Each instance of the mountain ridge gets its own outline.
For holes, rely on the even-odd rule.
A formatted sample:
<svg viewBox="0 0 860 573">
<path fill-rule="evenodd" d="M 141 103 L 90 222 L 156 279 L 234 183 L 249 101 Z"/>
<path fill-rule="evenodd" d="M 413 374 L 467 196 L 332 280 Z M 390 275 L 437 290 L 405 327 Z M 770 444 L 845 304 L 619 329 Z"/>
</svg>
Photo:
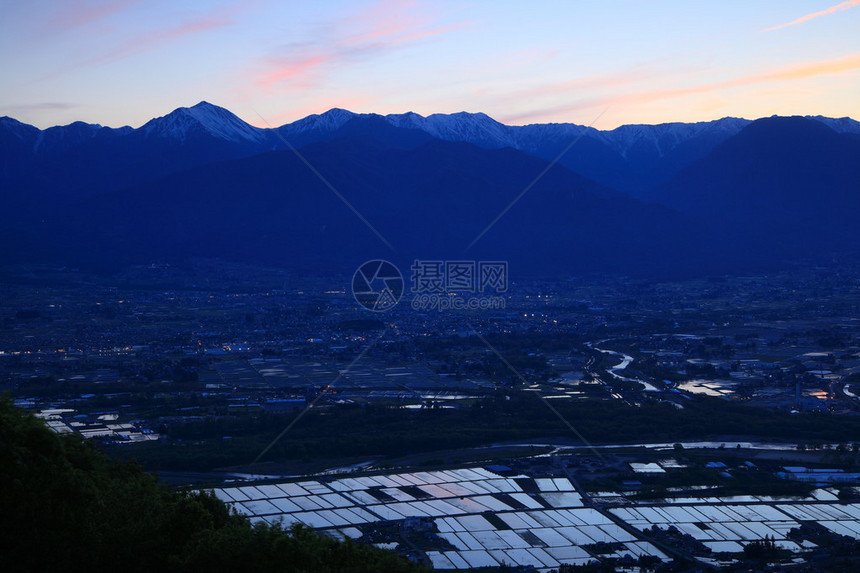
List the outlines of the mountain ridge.
<svg viewBox="0 0 860 573">
<path fill-rule="evenodd" d="M 505 257 L 536 273 L 575 272 L 683 273 L 766 268 L 800 256 L 819 257 L 859 250 L 860 236 L 853 220 L 860 212 L 860 135 L 853 120 L 772 117 L 751 121 L 734 118 L 696 124 L 630 125 L 613 131 L 625 153 L 612 148 L 597 130 L 566 124 L 508 127 L 483 114 L 392 115 L 358 114 L 337 108 L 272 130 L 250 127 L 229 111 L 204 102 L 155 119 L 140 128 L 109 128 L 79 122 L 63 128 L 39 130 L 10 118 L 0 119 L 0 234 L 4 247 L 0 262 L 40 260 L 101 265 L 202 256 L 292 265 L 336 264 L 347 267 L 361 257 L 379 256 L 380 242 L 337 197 L 340 193 L 376 228 L 417 257 L 463 256 L 462 249 L 489 225 L 492 229 L 477 244 L 473 256 Z M 624 182 L 638 184 L 638 198 Z"/>
<path fill-rule="evenodd" d="M 0 149 L 19 159 L 20 170 L 6 164 L 0 173 L 17 173 L 39 162 L 38 153 L 45 139 L 62 140 L 65 133 L 77 131 L 78 135 L 54 149 L 64 151 L 96 139 L 156 137 L 165 145 L 186 144 L 193 139 L 209 139 L 226 148 L 217 159 L 246 157 L 261 152 L 300 146 L 341 137 L 340 131 L 350 120 L 381 120 L 397 128 L 423 132 L 434 138 L 455 142 L 466 142 L 490 149 L 509 147 L 552 161 L 576 139 L 578 143 L 559 157 L 560 164 L 603 184 L 638 197 L 646 197 L 657 186 L 666 182 L 692 162 L 705 156 L 718 144 L 736 134 L 754 120 L 730 117 L 694 123 L 628 124 L 607 131 L 570 123 L 531 124 L 519 126 L 506 125 L 483 113 L 463 112 L 423 116 L 414 112 L 383 115 L 335 108 L 273 128 L 261 128 L 250 125 L 225 108 L 203 101 L 191 107 L 180 107 L 137 128 L 112 128 L 80 122 L 41 130 L 8 117 L 0 118 Z M 860 135 L 860 123 L 850 118 L 830 118 L 819 116 L 806 116 L 839 132 Z"/>
<path fill-rule="evenodd" d="M 190 118 L 218 137 L 235 142 L 246 140 L 260 142 L 266 132 L 299 133 L 309 131 L 335 131 L 354 116 L 381 117 L 393 126 L 419 129 L 439 139 L 473 143 L 483 135 L 497 147 L 511 146 L 518 150 L 525 138 L 519 133 L 535 130 L 553 130 L 579 135 L 583 132 L 613 145 L 623 156 L 635 142 L 651 136 L 669 136 L 682 140 L 693 137 L 710 127 L 734 134 L 754 120 L 729 116 L 713 120 L 694 122 L 669 122 L 654 124 L 625 124 L 609 130 L 603 130 L 567 122 L 558 122 L 511 125 L 502 123 L 482 112 L 436 113 L 424 116 L 412 111 L 391 114 L 357 113 L 341 108 L 332 108 L 319 114 L 312 114 L 274 128 L 261 128 L 249 124 L 227 109 L 204 101 L 190 107 L 179 107 L 167 114 L 151 119 L 138 128 L 124 126 L 115 128 L 80 121 L 41 129 L 8 116 L 0 116 L 0 128 L 7 128 L 12 121 L 20 128 L 41 132 L 68 129 L 84 126 L 123 132 L 142 130 L 146 133 L 179 138 L 187 137 L 186 129 L 194 123 L 181 124 L 182 119 Z M 834 118 L 818 115 L 800 116 L 823 123 L 840 133 L 860 133 L 860 122 L 849 117 Z M 180 128 L 175 130 L 164 129 L 166 123 Z"/>
</svg>

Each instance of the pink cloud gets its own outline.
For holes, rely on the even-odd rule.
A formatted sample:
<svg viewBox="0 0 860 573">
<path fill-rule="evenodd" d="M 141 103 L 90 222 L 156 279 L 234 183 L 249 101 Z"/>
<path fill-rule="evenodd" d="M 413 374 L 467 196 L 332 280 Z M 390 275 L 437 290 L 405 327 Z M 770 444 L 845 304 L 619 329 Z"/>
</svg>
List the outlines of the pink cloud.
<svg viewBox="0 0 860 573">
<path fill-rule="evenodd" d="M 140 0 L 109 0 L 97 2 L 85 2 L 77 1 L 64 3 L 64 9 L 52 18 L 50 24 L 53 29 L 65 30 L 83 26 L 108 18 L 127 9 L 131 6 L 140 2 Z"/>
<path fill-rule="evenodd" d="M 318 54 L 286 62 L 282 65 L 264 75 L 258 82 L 259 85 L 267 86 L 298 77 L 327 63 L 333 60 L 332 55 Z"/>
<path fill-rule="evenodd" d="M 99 61 L 121 59 L 139 53 L 147 51 L 161 44 L 187 36 L 227 26 L 234 22 L 233 18 L 226 14 L 216 13 L 193 19 L 171 28 L 162 30 L 157 30 L 132 38 L 116 49 L 99 59 Z"/>
<path fill-rule="evenodd" d="M 761 30 L 765 32 L 777 30 L 796 25 L 801 24 L 814 19 L 837 12 L 849 9 L 860 4 L 860 0 L 847 0 L 824 10 L 808 14 L 789 22 Z"/>
<path fill-rule="evenodd" d="M 151 30 L 138 34 L 127 39 L 110 51 L 85 63 L 88 64 L 101 63 L 121 59 L 154 49 L 162 45 L 182 38 L 233 25 L 237 20 L 237 16 L 255 6 L 259 2 L 252 0 L 248 0 L 220 6 L 208 12 L 203 13 L 172 27 Z"/>
<path fill-rule="evenodd" d="M 645 68 L 615 73 L 598 74 L 541 86 L 518 93 L 513 98 L 518 99 L 525 97 L 537 97 L 571 93 L 573 91 L 596 90 L 606 90 L 619 88 L 653 78 L 656 73 Z"/>
<path fill-rule="evenodd" d="M 190 19 L 175 25 L 171 21 L 163 27 L 120 36 L 119 31 L 109 29 L 109 37 L 122 37 L 119 41 L 111 46 L 109 40 L 99 41 L 100 50 L 96 53 L 84 55 L 76 61 L 62 63 L 62 66 L 39 77 L 34 81 L 42 81 L 73 69 L 112 62 L 157 48 L 162 45 L 184 37 L 231 25 L 236 21 L 237 14 L 259 3 L 260 0 L 247 0 L 243 2 L 236 1 L 196 15 Z M 107 20 L 128 9 L 141 0 L 126 0 L 110 2 L 97 2 L 91 5 L 76 2 L 68 9 L 49 21 L 45 21 L 45 25 L 49 26 L 47 33 L 54 33 L 58 34 Z M 94 30 L 86 29 L 77 33 L 93 34 Z"/>
<path fill-rule="evenodd" d="M 663 90 L 658 90 L 614 98 L 609 101 L 616 103 L 671 98 L 693 94 L 755 85 L 764 83 L 799 80 L 818 76 L 838 73 L 860 69 L 860 53 L 854 53 L 839 58 L 790 66 L 766 73 L 753 74 L 727 80 L 683 88 Z"/>
<path fill-rule="evenodd" d="M 336 23 L 333 30 L 327 30 L 320 39 L 307 43 L 286 47 L 287 53 L 268 57 L 261 62 L 266 71 L 256 73 L 252 83 L 262 88 L 270 88 L 291 82 L 304 89 L 314 82 L 327 69 L 376 54 L 386 53 L 426 39 L 460 29 L 464 24 L 433 25 L 429 18 L 414 11 L 414 2 L 390 0 L 378 3 L 364 12 Z"/>
<path fill-rule="evenodd" d="M 832 74 L 856 70 L 860 69 L 860 52 L 849 54 L 840 58 L 798 65 L 786 68 L 769 73 L 749 77 L 761 81 L 788 80 L 801 79 L 828 74 Z"/>
<path fill-rule="evenodd" d="M 598 98 L 591 98 L 587 99 L 580 99 L 571 104 L 563 104 L 555 106 L 543 107 L 518 113 L 503 115 L 498 118 L 501 123 L 518 125 L 537 120 L 552 118 L 556 118 L 560 115 L 571 112 L 594 108 L 605 104 L 605 100 Z"/>
<path fill-rule="evenodd" d="M 534 101 L 536 106 L 534 111 L 527 111 L 500 116 L 504 122 L 520 122 L 538 118 L 543 119 L 552 117 L 552 112 L 563 112 L 567 110 L 588 108 L 602 105 L 605 98 L 602 94 L 636 90 L 637 84 L 646 85 L 658 82 L 664 84 L 681 79 L 694 78 L 701 72 L 701 68 L 690 65 L 679 66 L 668 58 L 638 64 L 630 68 L 572 78 L 567 80 L 540 85 L 493 96 L 493 101 L 508 110 L 524 101 Z M 542 108 L 539 102 L 563 99 L 569 101 L 575 97 L 576 104 L 557 104 L 549 103 L 550 107 Z M 671 76 L 667 76 L 665 69 L 668 64 L 672 70 Z M 588 98 L 586 103 L 583 97 Z"/>
<path fill-rule="evenodd" d="M 860 70 L 860 52 L 838 58 L 789 66 L 765 73 L 752 74 L 721 81 L 706 83 L 685 87 L 638 91 L 607 97 L 596 97 L 578 100 L 572 103 L 532 110 L 506 116 L 502 120 L 506 122 L 518 123 L 530 119 L 555 116 L 560 114 L 594 108 L 615 108 L 683 97 L 776 82 L 791 82 L 826 75 L 837 74 Z"/>
</svg>

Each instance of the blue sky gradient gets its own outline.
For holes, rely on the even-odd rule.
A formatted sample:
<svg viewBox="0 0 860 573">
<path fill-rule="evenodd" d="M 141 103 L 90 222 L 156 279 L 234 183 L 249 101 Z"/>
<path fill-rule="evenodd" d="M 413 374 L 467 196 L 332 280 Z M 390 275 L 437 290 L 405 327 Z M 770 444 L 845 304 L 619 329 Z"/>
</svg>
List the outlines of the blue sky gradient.
<svg viewBox="0 0 860 573">
<path fill-rule="evenodd" d="M 0 73 L 0 113 L 43 128 L 79 120 L 106 125 L 138 127 L 151 118 L 203 100 L 226 107 L 253 125 L 279 125 L 335 107 L 385 114 L 413 111 L 421 114 L 482 111 L 508 124 L 559 122 L 590 124 L 605 130 L 622 124 L 705 121 L 727 116 L 815 115 L 860 117 L 860 0 L 654 1 L 515 1 L 427 2 L 399 0 L 301 2 L 269 0 L 220 1 L 106 0 L 0 0 Z"/>
</svg>

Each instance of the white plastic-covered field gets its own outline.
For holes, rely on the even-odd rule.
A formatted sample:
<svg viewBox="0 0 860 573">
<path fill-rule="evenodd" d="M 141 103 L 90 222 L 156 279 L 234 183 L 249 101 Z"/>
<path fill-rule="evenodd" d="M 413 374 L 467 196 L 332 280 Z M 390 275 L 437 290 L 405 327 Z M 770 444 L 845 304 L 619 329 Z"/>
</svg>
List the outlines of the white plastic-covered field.
<svg viewBox="0 0 860 573">
<path fill-rule="evenodd" d="M 661 506 L 638 506 L 613 508 L 608 511 L 619 519 L 641 531 L 647 530 L 654 526 L 665 529 L 673 526 L 683 533 L 691 536 L 715 552 L 740 552 L 748 542 L 769 538 L 774 539 L 779 546 L 798 553 L 810 545 L 803 547 L 786 538 L 791 529 L 800 527 L 800 521 L 814 521 L 836 533 L 860 539 L 860 504 L 810 503 L 774 504 L 752 503 L 745 504 L 727 503 L 722 499 L 713 504 Z"/>
<path fill-rule="evenodd" d="M 504 564 L 536 566 L 540 570 L 556 567 L 563 563 L 585 564 L 593 557 L 580 546 L 601 541 L 627 543 L 632 554 L 663 555 L 648 543 L 636 545 L 634 537 L 603 514 L 584 505 L 573 484 L 566 478 L 528 478 L 524 476 L 505 477 L 481 468 L 341 478 L 330 480 L 247 485 L 214 489 L 213 494 L 253 521 L 287 526 L 298 522 L 323 530 L 339 538 L 362 536 L 358 526 L 373 522 L 403 520 L 416 517 L 430 519 L 451 550 L 427 552 L 436 569 L 471 568 Z M 492 523 L 486 515 L 496 516 Z"/>
<path fill-rule="evenodd" d="M 826 490 L 803 500 L 789 502 L 760 497 L 666 499 L 659 503 L 635 503 L 615 494 L 611 497 L 621 504 L 602 511 L 586 506 L 573 484 L 566 478 L 505 477 L 483 468 L 462 469 L 236 486 L 213 489 L 213 494 L 253 521 L 287 526 L 300 522 L 339 538 L 359 538 L 366 524 L 422 518 L 424 524 L 432 524 L 440 540 L 438 545 L 425 553 L 436 569 L 466 569 L 499 565 L 530 565 L 545 572 L 562 564 L 584 564 L 593 559 L 590 546 L 601 543 L 613 544 L 613 553 L 603 556 L 636 558 L 647 554 L 668 561 L 668 557 L 641 533 L 655 526 L 664 529 L 674 527 L 717 552 L 739 553 L 749 541 L 771 538 L 780 546 L 798 553 L 809 547 L 808 541 L 803 548 L 787 538 L 789 531 L 804 521 L 815 521 L 836 533 L 860 539 L 860 504 L 841 504 Z"/>
<path fill-rule="evenodd" d="M 338 527 L 344 522 L 354 525 L 374 521 L 399 520 L 411 517 L 441 518 L 450 516 L 533 509 L 582 507 L 582 500 L 569 480 L 562 478 L 544 478 L 530 481 L 529 492 L 524 491 L 517 480 L 526 477 L 510 478 L 501 476 L 482 468 L 343 478 L 325 482 L 311 481 L 220 488 L 212 491 L 218 498 L 232 505 L 237 512 L 269 522 L 279 521 L 278 517 L 291 517 L 287 521 L 298 521 L 317 528 Z"/>
</svg>

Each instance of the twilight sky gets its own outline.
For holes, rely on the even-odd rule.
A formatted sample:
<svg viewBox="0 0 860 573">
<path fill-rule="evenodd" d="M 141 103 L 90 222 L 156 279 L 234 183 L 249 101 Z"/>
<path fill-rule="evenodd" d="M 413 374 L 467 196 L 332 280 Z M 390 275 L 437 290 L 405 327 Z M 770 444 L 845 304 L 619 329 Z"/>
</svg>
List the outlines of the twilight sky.
<svg viewBox="0 0 860 573">
<path fill-rule="evenodd" d="M 151 118 L 204 100 L 227 108 L 255 126 L 279 125 L 335 107 L 375 113 L 483 111 L 505 124 L 571 122 L 609 129 L 622 124 L 709 120 L 727 116 L 822 115 L 860 119 L 860 0 L 656 0 L 496 1 L 320 0 L 313 2 L 274 0 L 0 0 L 0 113 L 43 128 L 78 120 L 112 126 L 139 126 Z"/>
</svg>

